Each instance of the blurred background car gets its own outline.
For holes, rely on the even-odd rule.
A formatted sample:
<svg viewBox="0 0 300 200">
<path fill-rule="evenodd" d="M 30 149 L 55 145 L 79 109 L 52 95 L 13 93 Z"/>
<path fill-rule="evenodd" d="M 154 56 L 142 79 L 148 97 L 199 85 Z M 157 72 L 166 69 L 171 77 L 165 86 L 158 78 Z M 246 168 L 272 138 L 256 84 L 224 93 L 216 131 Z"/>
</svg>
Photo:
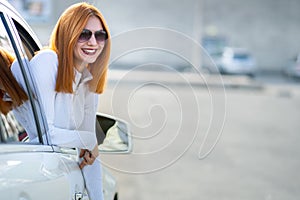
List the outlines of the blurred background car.
<svg viewBox="0 0 300 200">
<path fill-rule="evenodd" d="M 292 61 L 287 67 L 283 68 L 283 71 L 284 75 L 285 75 L 290 78 L 300 78 L 300 52 Z"/>
<path fill-rule="evenodd" d="M 204 52 L 202 56 L 202 66 L 203 70 L 208 73 L 219 73 L 219 70 L 217 66 L 219 66 L 220 60 L 222 56 L 224 47 L 228 46 L 228 42 L 226 37 L 224 36 L 205 36 L 202 38 L 202 42 L 201 44 L 204 50 Z"/>
<path fill-rule="evenodd" d="M 216 63 L 218 67 L 221 74 L 240 74 L 247 75 L 251 77 L 254 77 L 257 69 L 255 60 L 249 51 L 245 48 L 244 48 L 225 47 L 221 57 Z"/>
</svg>

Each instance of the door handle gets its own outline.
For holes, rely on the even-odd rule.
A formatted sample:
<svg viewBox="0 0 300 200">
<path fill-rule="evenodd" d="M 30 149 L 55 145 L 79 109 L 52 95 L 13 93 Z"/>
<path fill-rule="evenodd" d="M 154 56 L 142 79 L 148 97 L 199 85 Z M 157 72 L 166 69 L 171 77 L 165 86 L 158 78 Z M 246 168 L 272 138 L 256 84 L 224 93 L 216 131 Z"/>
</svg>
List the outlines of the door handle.
<svg viewBox="0 0 300 200">
<path fill-rule="evenodd" d="M 79 192 L 80 193 L 75 193 L 75 200 L 82 200 L 83 196 L 83 194 Z"/>
</svg>

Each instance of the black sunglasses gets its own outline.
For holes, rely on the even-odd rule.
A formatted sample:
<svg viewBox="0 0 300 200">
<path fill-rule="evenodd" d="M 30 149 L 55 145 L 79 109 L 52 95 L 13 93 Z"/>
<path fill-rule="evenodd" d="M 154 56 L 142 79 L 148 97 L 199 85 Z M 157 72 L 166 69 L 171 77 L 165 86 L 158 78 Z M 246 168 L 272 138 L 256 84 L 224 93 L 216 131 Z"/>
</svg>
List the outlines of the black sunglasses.
<svg viewBox="0 0 300 200">
<path fill-rule="evenodd" d="M 92 37 L 93 33 L 93 32 L 87 29 L 83 29 L 83 30 L 80 35 L 78 41 L 79 42 L 87 42 Z M 106 32 L 107 31 L 101 30 L 97 31 L 95 31 L 94 34 L 95 38 L 97 42 L 102 42 L 106 40 L 107 38 L 108 40 L 108 36 Z"/>
</svg>

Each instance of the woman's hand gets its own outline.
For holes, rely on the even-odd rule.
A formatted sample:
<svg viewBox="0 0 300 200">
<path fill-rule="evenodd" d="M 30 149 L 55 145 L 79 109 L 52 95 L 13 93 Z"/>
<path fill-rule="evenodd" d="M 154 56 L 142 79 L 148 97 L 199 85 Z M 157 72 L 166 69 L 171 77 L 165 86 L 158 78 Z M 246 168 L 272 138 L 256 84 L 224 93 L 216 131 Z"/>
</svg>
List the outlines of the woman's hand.
<svg viewBox="0 0 300 200">
<path fill-rule="evenodd" d="M 79 156 L 81 158 L 83 158 L 83 160 L 80 164 L 79 166 L 81 170 L 84 166 L 88 165 L 92 165 L 96 158 L 98 157 L 99 153 L 98 149 L 98 145 L 96 145 L 92 151 L 90 151 L 87 149 L 81 149 Z"/>
</svg>

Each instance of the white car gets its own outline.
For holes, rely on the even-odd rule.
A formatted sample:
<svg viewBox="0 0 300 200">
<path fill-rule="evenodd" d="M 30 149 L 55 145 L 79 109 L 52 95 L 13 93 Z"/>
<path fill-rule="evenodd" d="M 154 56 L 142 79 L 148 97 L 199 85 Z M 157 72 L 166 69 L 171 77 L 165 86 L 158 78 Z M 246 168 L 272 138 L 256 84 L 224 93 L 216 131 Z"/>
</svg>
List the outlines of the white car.
<svg viewBox="0 0 300 200">
<path fill-rule="evenodd" d="M 299 80 L 300 76 L 300 52 L 294 60 L 293 58 L 293 61 L 289 63 L 289 66 L 288 66 L 283 69 L 283 73 L 290 78 L 298 78 Z"/>
<path fill-rule="evenodd" d="M 222 55 L 220 58 L 217 63 L 220 73 L 225 74 L 245 74 L 253 77 L 255 74 L 257 69 L 255 60 L 248 50 L 244 48 L 241 48 L 225 47 Z"/>
<path fill-rule="evenodd" d="M 15 55 L 23 72 L 23 77 L 26 84 L 32 109 L 25 112 L 31 112 L 36 124 L 32 127 L 36 132 L 38 139 L 37 141 L 30 141 L 27 136 L 26 132 L 15 118 L 12 112 L 5 115 L 0 112 L 0 200 L 62 200 L 88 200 L 83 177 L 78 165 L 76 149 L 59 147 L 50 144 L 48 135 L 46 134 L 47 126 L 46 119 L 38 101 L 34 84 L 31 78 L 28 62 L 23 62 L 23 58 L 31 59 L 35 52 L 41 49 L 40 43 L 36 36 L 24 20 L 6 0 L 0 0 L 0 47 L 4 48 Z M 129 132 L 127 123 L 125 121 L 103 114 L 98 113 L 96 127 L 100 153 L 130 153 L 131 149 L 131 138 Z M 118 200 L 118 189 L 116 180 L 103 166 L 103 189 L 105 200 Z M 28 88 L 33 88 L 33 90 L 28 90 Z"/>
</svg>

